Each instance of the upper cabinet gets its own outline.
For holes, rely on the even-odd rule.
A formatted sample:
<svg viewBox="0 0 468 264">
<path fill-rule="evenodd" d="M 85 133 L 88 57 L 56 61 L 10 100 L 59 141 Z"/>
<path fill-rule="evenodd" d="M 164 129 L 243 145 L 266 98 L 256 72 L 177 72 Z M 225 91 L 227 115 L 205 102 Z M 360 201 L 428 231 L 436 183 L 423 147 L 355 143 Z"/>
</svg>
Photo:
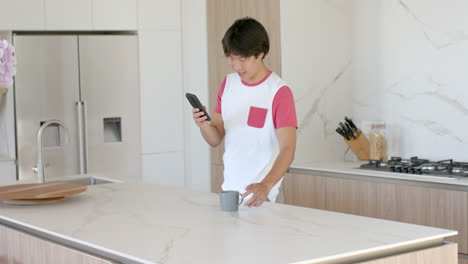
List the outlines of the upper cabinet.
<svg viewBox="0 0 468 264">
<path fill-rule="evenodd" d="M 138 0 L 138 28 L 141 30 L 181 30 L 181 1 L 167 0 Z"/>
<path fill-rule="evenodd" d="M 89 30 L 93 28 L 92 8 L 93 2 L 92 0 L 82 0 L 78 1 L 74 0 L 45 0 L 45 26 L 46 30 Z"/>
<path fill-rule="evenodd" d="M 93 24 L 95 30 L 137 30 L 137 0 L 93 0 L 92 13 L 93 11 Z"/>
<path fill-rule="evenodd" d="M 45 30 L 44 19 L 44 1 L 38 0 L 0 0 L 0 10 L 2 11 L 0 17 L 0 30 Z"/>
<path fill-rule="evenodd" d="M 66 31 L 87 30 L 136 30 L 138 26 L 137 19 L 137 0 L 30 0 L 0 0 L 0 7 L 3 12 L 0 16 L 0 30 L 14 31 L 23 30 L 33 31 L 54 30 Z"/>
</svg>

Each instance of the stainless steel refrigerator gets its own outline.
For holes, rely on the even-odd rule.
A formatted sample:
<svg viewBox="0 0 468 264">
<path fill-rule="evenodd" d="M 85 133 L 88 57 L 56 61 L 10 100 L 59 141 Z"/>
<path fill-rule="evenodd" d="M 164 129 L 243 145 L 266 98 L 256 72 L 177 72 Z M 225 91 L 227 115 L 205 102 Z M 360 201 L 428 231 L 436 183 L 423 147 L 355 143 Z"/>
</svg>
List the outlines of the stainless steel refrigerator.
<svg viewBox="0 0 468 264">
<path fill-rule="evenodd" d="M 70 133 L 70 143 L 64 144 L 64 131 L 57 126 L 48 127 L 44 133 L 44 149 L 45 179 L 73 175 L 86 174 L 117 179 L 138 179 L 141 174 L 140 152 L 141 153 L 138 66 L 138 45 L 136 36 L 129 34 L 120 35 L 74 34 L 36 34 L 16 33 L 13 38 L 17 63 L 17 73 L 15 79 L 15 93 L 18 175 L 18 179 L 37 178 L 32 169 L 37 163 L 37 132 L 43 122 L 52 119 L 58 119 L 65 123 Z"/>
</svg>

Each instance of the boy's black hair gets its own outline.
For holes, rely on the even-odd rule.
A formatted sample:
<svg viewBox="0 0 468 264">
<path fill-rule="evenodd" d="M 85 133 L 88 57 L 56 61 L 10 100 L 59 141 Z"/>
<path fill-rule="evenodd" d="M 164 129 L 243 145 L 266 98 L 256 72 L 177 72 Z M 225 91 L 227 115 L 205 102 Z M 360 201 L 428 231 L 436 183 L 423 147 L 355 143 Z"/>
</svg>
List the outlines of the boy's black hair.
<svg viewBox="0 0 468 264">
<path fill-rule="evenodd" d="M 226 57 L 233 55 L 238 55 L 244 57 L 256 56 L 256 59 L 262 52 L 264 53 L 263 60 L 269 51 L 269 38 L 267 32 L 261 23 L 254 19 L 246 16 L 245 18 L 237 19 L 226 32 L 222 40 L 223 50 Z"/>
</svg>

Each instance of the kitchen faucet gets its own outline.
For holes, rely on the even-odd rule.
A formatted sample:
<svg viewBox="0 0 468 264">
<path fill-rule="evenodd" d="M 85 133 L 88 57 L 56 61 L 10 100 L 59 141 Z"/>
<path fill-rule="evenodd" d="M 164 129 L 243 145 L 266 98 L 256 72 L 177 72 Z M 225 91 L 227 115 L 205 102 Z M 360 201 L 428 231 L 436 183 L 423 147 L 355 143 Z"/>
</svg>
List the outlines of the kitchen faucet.
<svg viewBox="0 0 468 264">
<path fill-rule="evenodd" d="M 38 174 L 38 182 L 41 183 L 45 183 L 44 166 L 42 158 L 42 151 L 43 147 L 42 136 L 44 131 L 48 126 L 53 125 L 58 125 L 62 127 L 63 127 L 66 132 L 66 144 L 68 144 L 70 140 L 69 130 L 65 127 L 64 123 L 58 120 L 51 120 L 44 123 L 43 123 L 39 129 L 37 137 L 37 150 L 38 156 L 37 167 L 33 168 L 33 171 Z"/>
</svg>

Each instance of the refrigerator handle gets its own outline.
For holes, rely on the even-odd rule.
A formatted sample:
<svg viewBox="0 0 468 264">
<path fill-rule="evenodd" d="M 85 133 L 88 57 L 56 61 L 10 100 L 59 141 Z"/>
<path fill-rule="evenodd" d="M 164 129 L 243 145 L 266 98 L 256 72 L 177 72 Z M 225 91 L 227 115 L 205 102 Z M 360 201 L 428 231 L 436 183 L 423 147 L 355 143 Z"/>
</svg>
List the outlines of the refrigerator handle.
<svg viewBox="0 0 468 264">
<path fill-rule="evenodd" d="M 88 171 L 88 132 L 87 134 L 88 128 L 88 122 L 87 107 L 87 103 L 86 101 L 82 101 L 83 106 L 84 122 L 83 132 L 84 144 L 84 150 L 83 154 L 85 163 L 84 170 L 85 173 L 89 172 Z"/>
<path fill-rule="evenodd" d="M 84 138 L 83 117 L 83 102 L 77 100 L 76 105 L 77 112 L 78 126 L 78 131 L 79 151 L 79 167 L 80 175 L 84 175 L 85 173 L 85 159 Z"/>
</svg>

